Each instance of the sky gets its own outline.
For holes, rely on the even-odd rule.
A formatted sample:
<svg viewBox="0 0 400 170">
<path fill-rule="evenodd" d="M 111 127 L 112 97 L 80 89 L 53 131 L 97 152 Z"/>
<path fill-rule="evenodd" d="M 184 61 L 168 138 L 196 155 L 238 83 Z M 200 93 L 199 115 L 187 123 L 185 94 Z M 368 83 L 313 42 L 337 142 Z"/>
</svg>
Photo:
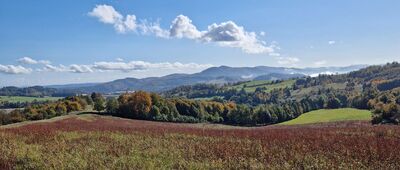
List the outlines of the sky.
<svg viewBox="0 0 400 170">
<path fill-rule="evenodd" d="M 104 82 L 127 77 L 142 78 L 152 76 L 161 76 L 173 73 L 195 73 L 210 67 L 224 65 L 237 67 L 242 66 L 314 67 L 335 66 L 346 66 L 356 64 L 380 64 L 400 60 L 400 0 L 337 0 L 333 1 L 319 0 L 308 1 L 298 0 L 249 0 L 245 1 L 233 0 L 204 0 L 200 1 L 178 0 L 110 0 L 106 1 L 86 0 L 38 0 L 34 1 L 24 0 L 0 0 L 0 86 L 23 86 L 99 82 Z"/>
</svg>

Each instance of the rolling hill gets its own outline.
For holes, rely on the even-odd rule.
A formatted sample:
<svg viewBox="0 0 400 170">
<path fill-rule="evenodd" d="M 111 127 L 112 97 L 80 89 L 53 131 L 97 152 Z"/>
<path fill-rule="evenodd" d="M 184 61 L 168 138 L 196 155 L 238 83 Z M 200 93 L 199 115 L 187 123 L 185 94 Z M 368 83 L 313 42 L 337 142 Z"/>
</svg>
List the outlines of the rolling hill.
<svg viewBox="0 0 400 170">
<path fill-rule="evenodd" d="M 372 116 L 372 115 L 371 111 L 348 108 L 345 108 L 341 109 L 322 109 L 305 113 L 301 115 L 297 118 L 293 119 L 292 120 L 280 123 L 280 125 L 293 125 L 308 124 L 323 123 L 330 122 L 351 121 L 367 121 L 371 120 Z"/>
</svg>

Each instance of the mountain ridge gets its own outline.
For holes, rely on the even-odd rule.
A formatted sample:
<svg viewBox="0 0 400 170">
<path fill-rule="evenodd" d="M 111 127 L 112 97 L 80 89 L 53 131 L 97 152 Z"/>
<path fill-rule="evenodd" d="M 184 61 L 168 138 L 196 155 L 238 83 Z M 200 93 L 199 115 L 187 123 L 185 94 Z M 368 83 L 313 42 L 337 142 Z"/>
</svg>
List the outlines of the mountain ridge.
<svg viewBox="0 0 400 170">
<path fill-rule="evenodd" d="M 352 66 L 340 67 L 328 67 L 306 68 L 298 68 L 276 67 L 266 66 L 244 67 L 235 67 L 225 66 L 211 67 L 200 72 L 191 74 L 178 73 L 166 75 L 167 76 L 140 78 L 142 79 L 134 78 L 127 78 L 119 79 L 108 82 L 95 84 L 91 86 L 87 86 L 71 88 L 69 89 L 86 93 L 93 92 L 93 91 L 105 93 L 111 93 L 119 91 L 143 90 L 156 92 L 168 90 L 183 85 L 190 85 L 200 83 L 209 83 L 218 84 L 231 83 L 256 79 L 269 80 L 278 80 L 298 77 L 301 75 L 306 76 L 310 76 L 314 74 L 327 73 L 345 73 L 367 67 L 367 65 L 350 65 Z"/>
</svg>

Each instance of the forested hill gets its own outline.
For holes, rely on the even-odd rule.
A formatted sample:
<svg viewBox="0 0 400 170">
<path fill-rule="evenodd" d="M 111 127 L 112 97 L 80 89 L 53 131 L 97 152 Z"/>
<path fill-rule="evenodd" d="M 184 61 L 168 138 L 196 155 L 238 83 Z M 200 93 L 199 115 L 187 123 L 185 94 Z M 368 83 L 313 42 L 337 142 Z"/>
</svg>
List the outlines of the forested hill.
<svg viewBox="0 0 400 170">
<path fill-rule="evenodd" d="M 379 66 L 372 66 L 346 74 L 334 75 L 322 75 L 315 77 L 309 77 L 279 81 L 252 81 L 226 85 L 222 86 L 205 84 L 199 84 L 191 86 L 182 86 L 163 93 L 164 97 L 180 97 L 192 99 L 208 99 L 223 102 L 233 102 L 247 106 L 256 110 L 262 110 L 260 114 L 265 114 L 266 120 L 252 123 L 275 123 L 280 122 L 294 118 L 307 111 L 325 108 L 334 108 L 349 107 L 374 110 L 375 115 L 373 120 L 377 123 L 382 122 L 399 123 L 400 117 L 400 64 L 395 62 Z M 260 117 L 256 111 L 252 117 Z"/>
<path fill-rule="evenodd" d="M 75 93 L 71 91 L 66 90 L 62 90 L 53 88 L 50 88 L 39 86 L 26 87 L 22 88 L 11 86 L 6 87 L 0 88 L 0 96 L 20 96 L 39 97 L 50 96 L 57 97 L 61 97 L 75 95 Z"/>
</svg>

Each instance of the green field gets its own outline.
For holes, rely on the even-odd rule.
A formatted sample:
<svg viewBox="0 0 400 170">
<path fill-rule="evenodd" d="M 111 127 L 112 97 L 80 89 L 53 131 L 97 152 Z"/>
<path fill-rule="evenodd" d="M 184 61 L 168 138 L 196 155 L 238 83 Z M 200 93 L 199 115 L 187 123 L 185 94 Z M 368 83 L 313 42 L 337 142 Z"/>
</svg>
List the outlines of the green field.
<svg viewBox="0 0 400 170">
<path fill-rule="evenodd" d="M 62 98 L 60 97 L 33 97 L 17 96 L 0 96 L 0 101 L 7 101 L 11 103 L 22 102 L 33 102 L 34 100 L 39 101 L 54 101 Z"/>
<path fill-rule="evenodd" d="M 257 81 L 253 81 L 242 83 L 238 85 L 233 86 L 234 89 L 240 90 L 243 88 L 244 88 L 246 92 L 253 92 L 258 88 L 260 87 L 261 88 L 265 87 L 266 88 L 265 92 L 269 92 L 275 89 L 283 88 L 292 86 L 295 82 L 295 80 L 287 80 L 279 83 L 273 84 L 268 84 L 272 81 L 266 80 L 255 80 Z"/>
<path fill-rule="evenodd" d="M 344 108 L 342 109 L 332 109 L 330 110 L 324 109 L 313 111 L 306 113 L 303 114 L 297 118 L 292 120 L 281 123 L 279 124 L 282 125 L 289 125 L 308 124 L 316 123 L 331 122 L 345 121 L 354 120 L 371 120 L 371 116 L 372 114 L 371 112 L 367 110 L 363 110 L 348 108 Z"/>
</svg>

